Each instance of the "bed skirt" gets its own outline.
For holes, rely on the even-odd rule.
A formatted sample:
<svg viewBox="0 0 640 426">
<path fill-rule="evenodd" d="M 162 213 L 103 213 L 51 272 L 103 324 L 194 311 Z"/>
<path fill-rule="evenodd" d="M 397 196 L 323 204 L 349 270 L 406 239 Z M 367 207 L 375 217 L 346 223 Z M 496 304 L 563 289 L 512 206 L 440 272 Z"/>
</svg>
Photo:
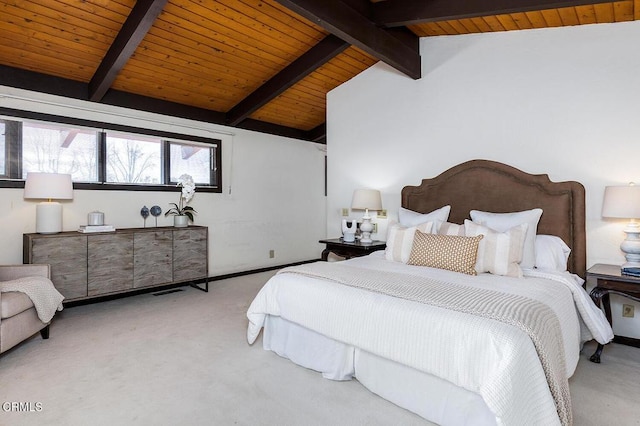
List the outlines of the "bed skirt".
<svg viewBox="0 0 640 426">
<path fill-rule="evenodd" d="M 496 418 L 479 395 L 432 375 L 380 357 L 346 344 L 334 340 L 277 316 L 267 316 L 264 326 L 263 347 L 299 365 L 322 373 L 323 377 L 334 380 L 349 380 L 355 378 L 370 391 L 399 406 L 413 412 L 430 421 L 442 425 L 496 425 Z"/>
</svg>

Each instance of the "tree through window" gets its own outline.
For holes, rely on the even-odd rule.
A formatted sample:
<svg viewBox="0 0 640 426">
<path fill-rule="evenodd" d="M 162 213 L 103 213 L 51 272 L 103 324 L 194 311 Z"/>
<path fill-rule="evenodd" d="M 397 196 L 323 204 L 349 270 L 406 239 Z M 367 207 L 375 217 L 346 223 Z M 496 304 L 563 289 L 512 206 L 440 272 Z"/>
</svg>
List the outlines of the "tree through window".
<svg viewBox="0 0 640 426">
<path fill-rule="evenodd" d="M 185 173 L 190 174 L 202 192 L 221 192 L 221 141 L 219 140 L 119 125 L 111 125 L 92 121 L 38 114 L 38 118 L 23 120 L 0 117 L 0 187 L 15 187 L 15 181 L 26 179 L 27 172 L 69 173 L 78 189 L 91 189 L 146 190 L 151 188 L 155 190 L 173 190 L 178 177 Z M 47 117 L 52 121 L 45 121 L 40 117 Z"/>
<path fill-rule="evenodd" d="M 119 135 L 115 136 L 108 134 L 106 139 L 107 147 L 107 174 L 106 178 L 107 182 L 120 183 L 135 183 L 158 184 L 162 183 L 161 166 L 161 140 L 132 136 L 125 136 Z"/>
<path fill-rule="evenodd" d="M 41 123 L 23 122 L 22 131 L 22 155 L 23 159 L 22 174 L 25 179 L 28 172 L 66 173 L 71 174 L 74 181 L 89 182 L 94 182 L 98 181 L 97 170 L 97 131 L 90 129 L 79 129 L 47 123 Z"/>
</svg>

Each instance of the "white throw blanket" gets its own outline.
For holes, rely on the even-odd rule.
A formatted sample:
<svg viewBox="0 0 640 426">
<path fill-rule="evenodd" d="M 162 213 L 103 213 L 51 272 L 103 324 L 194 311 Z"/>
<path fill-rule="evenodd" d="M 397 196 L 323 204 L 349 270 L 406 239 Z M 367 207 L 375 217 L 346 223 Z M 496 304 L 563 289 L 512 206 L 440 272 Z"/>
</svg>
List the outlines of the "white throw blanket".
<svg viewBox="0 0 640 426">
<path fill-rule="evenodd" d="M 326 336 L 388 359 L 442 378 L 456 385 L 481 395 L 499 424 L 531 425 L 560 423 L 543 369 L 529 337 L 520 330 L 497 321 L 361 290 L 315 278 L 302 277 L 291 274 L 279 274 L 268 282 L 256 297 L 248 311 L 248 340 L 252 343 L 256 339 L 267 315 L 276 315 Z M 483 275 L 471 278 L 447 271 L 404 265 L 371 255 L 363 258 L 353 259 L 342 264 L 406 274 L 434 276 L 454 285 L 468 285 L 523 295 L 549 304 L 560 319 L 567 360 L 567 378 L 572 374 L 578 361 L 581 338 L 581 314 L 586 329 L 582 336 L 607 341 L 613 336 L 604 316 L 593 304 L 578 283 L 560 274 L 545 278 L 535 277 L 520 279 Z"/>
<path fill-rule="evenodd" d="M 582 286 L 584 280 L 577 276 L 568 272 L 559 272 L 547 271 L 536 269 L 523 269 L 524 276 L 529 277 L 536 277 L 543 278 L 559 282 L 570 289 L 584 329 L 583 332 L 585 341 L 593 339 L 602 344 L 606 344 L 613 340 L 614 336 L 613 331 L 604 314 L 592 301 L 590 297 Z"/>
<path fill-rule="evenodd" d="M 32 300 L 39 318 L 44 323 L 49 323 L 57 311 L 61 311 L 63 308 L 62 302 L 65 297 L 57 291 L 50 279 L 39 276 L 31 276 L 8 281 L 0 282 L 0 292 L 4 293 L 9 292 L 21 292 L 25 294 Z"/>
</svg>

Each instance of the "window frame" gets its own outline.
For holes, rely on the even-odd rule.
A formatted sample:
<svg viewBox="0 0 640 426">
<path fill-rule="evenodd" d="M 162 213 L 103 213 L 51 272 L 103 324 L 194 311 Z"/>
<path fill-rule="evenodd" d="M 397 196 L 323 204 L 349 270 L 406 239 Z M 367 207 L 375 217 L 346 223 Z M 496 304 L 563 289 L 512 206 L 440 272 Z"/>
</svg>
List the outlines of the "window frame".
<svg viewBox="0 0 640 426">
<path fill-rule="evenodd" d="M 162 150 L 163 148 L 163 160 L 165 163 L 162 168 L 162 177 L 163 181 L 167 182 L 171 185 L 177 185 L 177 181 L 172 181 L 170 176 L 171 168 L 171 145 L 180 145 L 193 146 L 193 144 L 189 144 L 178 140 L 163 140 Z M 210 164 L 214 167 L 209 169 L 209 177 L 210 181 L 217 179 L 216 175 L 221 169 L 221 163 L 220 150 L 209 151 L 210 155 L 214 157 L 210 159 Z M 195 180 L 196 187 L 200 187 L 201 183 L 200 184 Z"/>
<path fill-rule="evenodd" d="M 74 189 L 89 190 L 159 191 L 179 191 L 176 182 L 169 182 L 170 170 L 170 160 L 167 155 L 171 143 L 200 144 L 213 148 L 213 157 L 211 165 L 210 178 L 215 181 L 215 185 L 207 185 L 197 184 L 198 192 L 222 193 L 222 143 L 221 139 L 203 137 L 151 129 L 55 115 L 0 107 L 0 115 L 14 118 L 18 121 L 23 120 L 34 120 L 74 126 L 100 129 L 128 134 L 155 137 L 160 138 L 162 142 L 161 177 L 164 183 L 158 184 L 124 183 L 106 183 L 106 131 L 98 132 L 97 150 L 98 172 L 98 182 L 73 182 Z M 6 175 L 0 175 L 0 188 L 24 188 L 24 181 L 22 174 L 22 152 L 20 139 L 10 138 L 6 145 Z"/>
<path fill-rule="evenodd" d="M 5 124 L 5 173 L 0 175 L 0 179 L 11 179 L 13 175 L 19 173 L 21 177 L 22 169 L 22 152 L 19 145 L 16 141 L 21 139 L 22 126 L 19 126 L 15 120 Z"/>
</svg>

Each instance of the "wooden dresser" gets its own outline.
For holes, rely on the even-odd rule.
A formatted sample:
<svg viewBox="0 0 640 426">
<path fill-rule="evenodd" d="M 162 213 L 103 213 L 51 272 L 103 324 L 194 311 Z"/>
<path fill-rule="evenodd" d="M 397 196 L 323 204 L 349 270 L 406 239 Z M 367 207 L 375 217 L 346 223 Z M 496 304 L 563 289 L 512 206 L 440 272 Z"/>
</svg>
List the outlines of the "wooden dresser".
<svg viewBox="0 0 640 426">
<path fill-rule="evenodd" d="M 65 302 L 76 301 L 123 293 L 160 286 L 204 280 L 208 290 L 208 227 L 190 226 L 186 228 L 167 227 L 118 229 L 114 232 L 96 233 L 64 232 L 53 234 L 23 234 L 23 263 L 43 263 L 51 265 L 52 280 L 55 286 L 65 297 Z"/>
</svg>

